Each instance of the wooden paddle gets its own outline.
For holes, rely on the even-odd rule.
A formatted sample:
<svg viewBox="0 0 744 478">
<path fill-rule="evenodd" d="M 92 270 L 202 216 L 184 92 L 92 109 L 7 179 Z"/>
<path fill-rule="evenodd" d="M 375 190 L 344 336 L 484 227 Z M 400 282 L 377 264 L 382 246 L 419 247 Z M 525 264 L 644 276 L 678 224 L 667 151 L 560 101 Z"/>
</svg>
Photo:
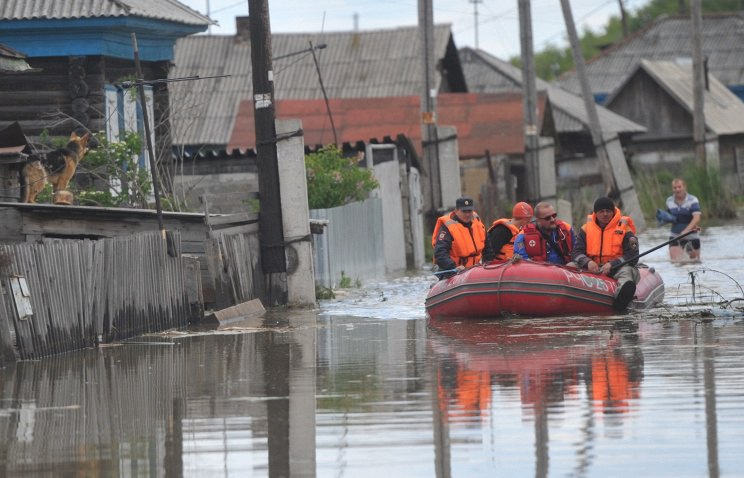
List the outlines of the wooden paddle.
<svg viewBox="0 0 744 478">
<path fill-rule="evenodd" d="M 628 259 L 624 259 L 619 263 L 611 267 L 610 271 L 614 270 L 626 264 L 631 261 L 638 259 L 667 245 L 691 234 L 700 231 L 700 228 L 696 228 L 688 232 L 674 237 L 665 242 L 654 247 L 646 251 Z"/>
</svg>

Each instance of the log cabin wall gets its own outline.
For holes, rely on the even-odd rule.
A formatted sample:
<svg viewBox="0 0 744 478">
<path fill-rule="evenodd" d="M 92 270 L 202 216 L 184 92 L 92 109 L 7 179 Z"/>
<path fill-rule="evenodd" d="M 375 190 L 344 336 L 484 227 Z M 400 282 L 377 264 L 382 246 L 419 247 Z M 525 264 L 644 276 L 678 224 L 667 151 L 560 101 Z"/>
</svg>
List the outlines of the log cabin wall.
<svg viewBox="0 0 744 478">
<path fill-rule="evenodd" d="M 28 58 L 29 65 L 42 71 L 20 75 L 0 75 L 0 129 L 17 120 L 30 141 L 38 140 L 44 130 L 51 136 L 68 137 L 76 127 L 82 126 L 93 132 L 106 131 L 104 86 L 135 78 L 134 61 L 101 56 L 71 56 L 65 57 Z M 153 85 L 157 158 L 170 158 L 171 142 L 168 115 L 169 96 L 166 82 Z M 142 62 L 144 80 L 167 79 L 169 61 Z"/>
</svg>

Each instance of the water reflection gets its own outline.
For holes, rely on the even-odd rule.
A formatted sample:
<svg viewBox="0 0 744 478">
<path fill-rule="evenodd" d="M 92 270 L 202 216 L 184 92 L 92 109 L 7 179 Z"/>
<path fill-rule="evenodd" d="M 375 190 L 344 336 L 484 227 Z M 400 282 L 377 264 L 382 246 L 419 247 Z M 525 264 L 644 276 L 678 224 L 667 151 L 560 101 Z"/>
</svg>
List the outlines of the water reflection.
<svg viewBox="0 0 744 478">
<path fill-rule="evenodd" d="M 193 334 L 177 338 L 159 336 L 122 346 L 71 354 L 0 371 L 0 476 L 179 476 L 362 477 L 579 476 L 731 476 L 744 469 L 741 447 L 744 434 L 744 323 L 740 319 L 662 320 L 634 317 L 482 321 L 396 320 L 310 313 L 298 317 L 289 312 L 268 318 L 264 330 Z"/>
<path fill-rule="evenodd" d="M 36 362 L 24 362 L 0 372 L 0 476 L 26 475 L 127 476 L 214 476 L 253 472 L 258 476 L 315 476 L 315 382 L 315 329 L 299 329 L 290 335 L 271 331 L 240 335 L 206 335 L 174 340 L 158 338 L 110 348 L 80 352 Z"/>
<path fill-rule="evenodd" d="M 593 447 L 594 423 L 598 417 L 605 420 L 609 429 L 621 430 L 623 416 L 628 413 L 631 401 L 639 398 L 643 369 L 643 354 L 638 346 L 637 323 L 628 321 L 573 319 L 559 320 L 459 321 L 430 319 L 432 333 L 430 339 L 435 358 L 440 426 L 452 434 L 452 427 L 466 427 L 474 421 L 487 422 L 498 401 L 492 396 L 518 392 L 523 419 L 534 420 L 535 476 L 547 476 L 549 468 L 549 418 L 564 414 L 564 402 L 577 400 L 584 396 L 589 408 L 584 414 L 583 435 L 577 458 L 577 476 L 588 467 Z M 438 476 L 451 476 L 444 468 Z M 442 464 L 450 461 L 443 457 Z"/>
</svg>

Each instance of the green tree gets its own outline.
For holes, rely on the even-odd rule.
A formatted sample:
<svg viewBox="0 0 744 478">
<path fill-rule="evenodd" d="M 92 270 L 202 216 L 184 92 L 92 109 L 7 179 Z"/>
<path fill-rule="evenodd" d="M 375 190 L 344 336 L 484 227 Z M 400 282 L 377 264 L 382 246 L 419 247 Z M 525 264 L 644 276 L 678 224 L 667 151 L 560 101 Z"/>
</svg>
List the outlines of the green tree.
<svg viewBox="0 0 744 478">
<path fill-rule="evenodd" d="M 560 48 L 553 44 L 548 44 L 541 50 L 534 53 L 536 76 L 548 81 L 552 80 L 569 70 L 573 69 L 573 59 L 570 47 Z M 584 30 L 580 37 L 582 52 L 585 59 L 593 58 L 606 48 L 623 39 L 623 31 L 619 11 L 618 15 L 610 17 L 605 25 L 596 32 L 589 30 Z M 634 12 L 626 12 L 629 34 L 643 28 L 663 15 L 670 15 L 689 14 L 689 0 L 684 3 L 684 11 L 680 12 L 680 0 L 652 0 L 644 6 L 639 8 Z M 714 13 L 738 11 L 742 9 L 741 0 L 704 0 L 702 7 L 703 13 Z M 520 56 L 510 57 L 510 62 L 518 67 L 521 63 Z"/>
<path fill-rule="evenodd" d="M 344 157 L 341 151 L 336 146 L 330 145 L 305 156 L 309 207 L 313 209 L 331 208 L 366 199 L 369 192 L 379 186 L 371 170 L 358 166 L 358 157 Z"/>
</svg>

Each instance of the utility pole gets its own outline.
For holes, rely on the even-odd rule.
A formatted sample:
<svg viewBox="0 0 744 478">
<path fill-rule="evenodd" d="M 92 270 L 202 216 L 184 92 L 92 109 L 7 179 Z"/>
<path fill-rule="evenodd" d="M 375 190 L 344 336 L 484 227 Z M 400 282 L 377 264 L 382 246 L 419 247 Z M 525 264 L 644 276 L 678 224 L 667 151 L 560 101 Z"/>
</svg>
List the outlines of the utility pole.
<svg viewBox="0 0 744 478">
<path fill-rule="evenodd" d="M 604 133 L 601 128 L 596 106 L 590 88 L 585 64 L 578 38 L 570 6 L 569 0 L 561 0 L 561 4 L 567 31 L 572 50 L 577 75 L 580 83 L 593 143 L 598 160 L 605 190 L 605 195 L 622 201 L 623 212 L 632 217 L 638 231 L 643 230 L 646 225 L 635 188 L 621 144 L 617 135 L 613 133 Z"/>
<path fill-rule="evenodd" d="M 479 49 L 479 41 L 478 18 L 478 4 L 484 0 L 469 0 L 474 6 L 474 20 L 475 42 L 475 50 Z"/>
<path fill-rule="evenodd" d="M 562 8 L 568 36 L 572 49 L 577 76 L 580 82 L 582 95 L 588 118 L 592 139 L 600 165 L 606 195 L 617 195 L 618 193 L 612 168 L 602 135 L 596 105 L 588 81 L 586 67 L 578 38 L 569 0 L 561 0 Z"/>
<path fill-rule="evenodd" d="M 705 143 L 706 129 L 704 109 L 705 74 L 704 63 L 702 52 L 702 21 L 701 0 L 691 0 L 690 8 L 691 12 L 692 44 L 693 70 L 693 136 L 695 148 L 696 162 L 698 166 L 705 167 L 707 163 Z"/>
<path fill-rule="evenodd" d="M 248 0 L 249 12 L 254 110 L 260 205 L 259 221 L 261 262 L 266 281 L 267 293 L 270 305 L 282 305 L 287 303 L 286 263 L 280 190 L 276 137 L 273 72 L 271 50 L 271 34 L 269 18 L 268 0 Z"/>
<path fill-rule="evenodd" d="M 624 4 L 624 0 L 618 0 L 621 16 L 621 21 L 623 32 L 623 38 L 627 38 L 628 37 L 628 33 L 627 16 Z"/>
<path fill-rule="evenodd" d="M 149 160 L 153 185 L 153 193 L 155 201 L 157 218 L 160 232 L 163 239 L 167 239 L 163 221 L 160 194 L 160 184 L 159 173 L 153 144 L 151 135 L 150 122 L 145 92 L 144 88 L 144 84 L 140 82 L 137 88 L 142 110 L 143 124 L 145 131 L 146 144 Z M 136 35 L 133 31 L 131 37 L 133 48 L 135 65 L 137 80 L 144 81 L 144 76 L 142 71 Z"/>
<path fill-rule="evenodd" d="M 420 108 L 421 112 L 422 146 L 425 172 L 428 176 L 428 181 L 424 182 L 425 189 L 428 189 L 425 199 L 428 204 L 426 215 L 428 220 L 427 228 L 431 230 L 438 215 L 438 209 L 445 206 L 442 202 L 441 179 L 439 163 L 436 106 L 436 97 L 435 78 L 436 68 L 434 56 L 433 13 L 432 0 L 418 0 L 419 40 L 422 51 L 423 90 L 421 94 Z"/>
<path fill-rule="evenodd" d="M 533 204 L 539 202 L 541 198 L 539 179 L 539 139 L 537 123 L 537 100 L 533 44 L 530 0 L 518 0 L 519 12 L 522 70 L 523 119 L 524 129 L 525 153 L 524 157 L 527 200 Z"/>
</svg>

